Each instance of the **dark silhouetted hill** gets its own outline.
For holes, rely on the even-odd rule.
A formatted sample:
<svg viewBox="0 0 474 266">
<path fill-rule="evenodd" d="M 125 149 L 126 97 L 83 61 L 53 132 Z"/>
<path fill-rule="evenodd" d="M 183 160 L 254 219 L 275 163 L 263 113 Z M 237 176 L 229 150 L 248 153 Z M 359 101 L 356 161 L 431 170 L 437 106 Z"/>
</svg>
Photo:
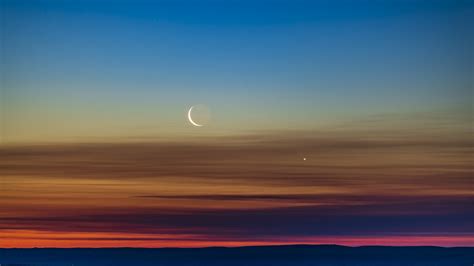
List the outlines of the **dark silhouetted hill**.
<svg viewBox="0 0 474 266">
<path fill-rule="evenodd" d="M 333 245 L 290 245 L 288 246 L 269 246 L 226 248 L 222 247 L 200 248 L 165 248 L 155 249 L 133 248 L 79 248 L 65 249 L 47 248 L 25 249 L 0 249 L 0 260 L 1 266 L 11 265 L 60 266 L 66 265 L 83 266 L 119 266 L 123 265 L 198 266 L 210 265 L 245 266 L 285 266 L 289 265 L 360 266 L 372 266 L 405 265 L 409 266 L 434 265 L 440 266 L 449 265 L 461 266 L 463 265 L 470 266 L 474 265 L 474 247 L 457 247 L 453 248 L 433 247 L 387 247 L 379 246 L 349 247 Z"/>
</svg>

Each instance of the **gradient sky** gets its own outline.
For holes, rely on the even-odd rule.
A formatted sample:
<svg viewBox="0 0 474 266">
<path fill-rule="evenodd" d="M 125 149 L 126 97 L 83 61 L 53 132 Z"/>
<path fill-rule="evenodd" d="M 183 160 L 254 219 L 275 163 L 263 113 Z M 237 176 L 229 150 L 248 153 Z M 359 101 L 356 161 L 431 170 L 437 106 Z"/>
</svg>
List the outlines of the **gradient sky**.
<svg viewBox="0 0 474 266">
<path fill-rule="evenodd" d="M 1 1 L 1 38 L 2 42 L 0 115 L 1 121 L 0 174 L 1 178 L 0 247 L 138 246 L 142 247 L 276 244 L 301 243 L 474 246 L 474 192 L 472 162 L 473 15 L 474 1 L 343 0 L 333 1 L 274 0 L 210 1 L 14 1 Z M 205 127 L 194 127 L 185 119 L 188 108 L 201 103 L 211 110 L 211 119 Z"/>
<path fill-rule="evenodd" d="M 207 104 L 212 111 L 213 122 L 207 133 L 232 134 L 239 132 L 281 129 L 313 129 L 336 120 L 347 120 L 375 113 L 405 112 L 438 109 L 458 109 L 470 104 L 470 86 L 472 82 L 472 29 L 468 26 L 472 20 L 472 1 L 134 1 L 41 1 L 2 1 L 3 58 L 2 62 L 3 84 L 4 139 L 8 142 L 66 140 L 81 141 L 85 138 L 120 136 L 164 136 L 189 133 L 183 114 L 189 106 L 198 103 Z"/>
</svg>

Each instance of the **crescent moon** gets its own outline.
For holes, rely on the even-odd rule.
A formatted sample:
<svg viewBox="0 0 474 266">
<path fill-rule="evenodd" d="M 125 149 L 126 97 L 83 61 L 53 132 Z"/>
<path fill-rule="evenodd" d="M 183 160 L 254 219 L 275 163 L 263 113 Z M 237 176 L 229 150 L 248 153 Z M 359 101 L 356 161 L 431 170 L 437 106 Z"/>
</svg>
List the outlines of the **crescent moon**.
<svg viewBox="0 0 474 266">
<path fill-rule="evenodd" d="M 199 127 L 201 127 L 204 126 L 197 123 L 192 120 L 192 115 L 191 117 L 192 109 L 195 107 L 193 106 L 188 110 L 188 114 L 187 114 L 189 122 L 193 125 Z"/>
</svg>

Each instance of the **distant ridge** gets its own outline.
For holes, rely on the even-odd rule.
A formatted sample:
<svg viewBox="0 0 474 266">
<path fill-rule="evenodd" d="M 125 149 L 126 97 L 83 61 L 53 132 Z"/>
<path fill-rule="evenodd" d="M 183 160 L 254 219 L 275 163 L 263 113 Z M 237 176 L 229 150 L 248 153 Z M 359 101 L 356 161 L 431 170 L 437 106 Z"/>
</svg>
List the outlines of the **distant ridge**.
<svg viewBox="0 0 474 266">
<path fill-rule="evenodd" d="M 378 266 L 399 265 L 474 265 L 474 247 L 405 246 L 370 246 L 352 247 L 337 245 L 302 245 L 247 246 L 239 247 L 170 248 L 132 248 L 128 247 L 114 248 L 33 248 L 29 249 L 17 248 L 0 248 L 0 262 L 2 266 L 11 265 L 59 266 L 72 265 L 76 266 L 133 265 L 163 265 L 167 266 L 202 265 L 258 266 L 323 265 L 327 266 L 344 265 Z"/>
</svg>

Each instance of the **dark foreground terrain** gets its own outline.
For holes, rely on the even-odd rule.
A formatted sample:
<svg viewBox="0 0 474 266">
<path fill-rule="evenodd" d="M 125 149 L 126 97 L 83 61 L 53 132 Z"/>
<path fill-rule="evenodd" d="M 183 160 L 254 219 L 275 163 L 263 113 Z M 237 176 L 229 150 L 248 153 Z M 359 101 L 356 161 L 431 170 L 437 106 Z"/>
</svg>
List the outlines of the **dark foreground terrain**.
<svg viewBox="0 0 474 266">
<path fill-rule="evenodd" d="M 81 266 L 112 265 L 116 266 L 123 265 L 191 265 L 195 266 L 202 265 L 237 265 L 241 266 L 266 265 L 276 266 L 283 265 L 322 265 L 326 266 L 341 265 L 347 266 L 398 265 L 443 265 L 470 266 L 474 265 L 474 247 L 443 248 L 439 247 L 381 247 L 377 246 L 353 247 L 326 245 L 295 245 L 291 246 L 272 246 L 229 248 L 199 248 L 195 249 L 175 248 L 154 249 L 126 248 L 76 249 L 0 249 L 0 266 L 13 265 L 19 266 L 34 265 L 52 265 L 56 266 L 68 265 Z"/>
</svg>

